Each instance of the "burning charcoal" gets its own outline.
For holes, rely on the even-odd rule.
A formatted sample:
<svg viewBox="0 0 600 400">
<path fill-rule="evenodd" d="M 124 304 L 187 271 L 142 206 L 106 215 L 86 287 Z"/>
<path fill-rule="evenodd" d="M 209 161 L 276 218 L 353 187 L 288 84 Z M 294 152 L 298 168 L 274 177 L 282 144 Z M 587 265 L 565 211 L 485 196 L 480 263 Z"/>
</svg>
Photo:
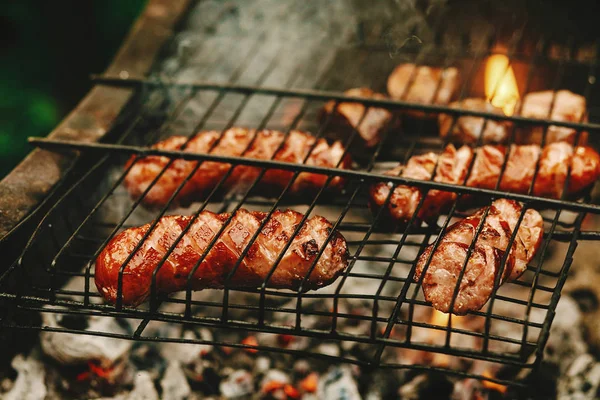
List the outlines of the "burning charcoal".
<svg viewBox="0 0 600 400">
<path fill-rule="evenodd" d="M 340 352 L 341 352 L 339 345 L 335 343 L 321 343 L 315 350 L 316 353 L 322 354 L 334 357 L 336 357 L 340 356 Z"/>
<path fill-rule="evenodd" d="M 1 399 L 8 400 L 44 400 L 47 393 L 45 382 L 45 370 L 43 364 L 33 355 L 26 358 L 19 354 L 13 359 L 11 364 L 18 374 L 11 390 L 3 395 Z"/>
<path fill-rule="evenodd" d="M 565 90 L 560 90 L 555 93 L 552 91 L 546 91 L 530 93 L 524 97 L 520 115 L 524 117 L 543 119 L 548 119 L 566 122 L 583 122 L 587 121 L 586 101 L 584 97 Z M 550 143 L 560 141 L 566 141 L 570 143 L 574 143 L 576 136 L 576 130 L 568 127 L 561 127 L 550 125 L 547 130 L 546 143 Z M 522 143 L 541 143 L 541 141 L 544 130 L 544 126 L 527 125 L 520 128 L 517 135 L 517 142 Z M 581 132 L 578 144 L 584 144 L 587 140 L 587 132 Z"/>
<path fill-rule="evenodd" d="M 193 344 L 171 343 L 168 342 L 161 345 L 160 351 L 163 357 L 172 360 L 180 361 L 184 365 L 189 364 L 199 359 L 204 355 L 212 351 L 213 346 L 206 344 Z M 213 339 L 212 333 L 206 329 L 202 329 L 197 332 L 186 330 L 183 334 L 183 339 L 190 340 L 195 340 L 199 339 L 203 340 L 212 341 Z"/>
<path fill-rule="evenodd" d="M 220 383 L 219 387 L 222 395 L 226 398 L 238 398 L 250 394 L 254 392 L 254 382 L 252 374 L 245 370 L 236 370 Z"/>
<path fill-rule="evenodd" d="M 271 360 L 267 357 L 261 356 L 256 359 L 254 370 L 258 373 L 265 373 L 268 371 L 271 366 Z"/>
<path fill-rule="evenodd" d="M 453 392 L 451 396 L 452 400 L 469 400 L 478 399 L 483 397 L 481 394 L 484 390 L 481 380 L 469 378 L 458 381 L 454 385 Z"/>
<path fill-rule="evenodd" d="M 267 372 L 262 381 L 260 386 L 263 396 L 270 398 L 285 400 L 288 396 L 286 393 L 286 387 L 291 387 L 290 382 L 288 375 L 278 370 L 271 369 Z"/>
<path fill-rule="evenodd" d="M 397 398 L 398 388 L 399 390 L 401 372 L 392 370 L 380 370 L 370 374 L 368 374 L 361 379 L 361 383 L 363 383 L 367 386 L 365 398 L 372 400 Z"/>
<path fill-rule="evenodd" d="M 454 385 L 442 374 L 433 372 L 422 374 L 417 376 L 409 382 L 403 385 L 399 390 L 400 399 L 405 400 L 432 399 L 450 399 L 452 394 Z"/>
<path fill-rule="evenodd" d="M 366 107 L 360 103 L 348 102 L 340 103 L 335 107 L 336 101 L 330 101 L 325 104 L 320 116 L 321 124 L 329 120 L 329 127 L 336 132 L 335 138 L 346 141 L 356 128 L 358 132 L 358 136 L 353 140 L 353 144 L 360 143 L 359 147 L 373 147 L 378 144 L 385 129 L 389 129 L 389 125 L 393 118 L 392 114 L 388 109 L 374 107 L 370 107 L 363 117 Z M 385 95 L 374 92 L 367 88 L 354 88 L 344 92 L 345 95 L 355 97 L 361 97 L 377 99 L 386 99 Z"/>
<path fill-rule="evenodd" d="M 342 366 L 333 366 L 321 379 L 318 386 L 318 398 L 330 400 L 357 400 L 361 399 L 358 388 L 350 369 L 347 365 Z"/>
<path fill-rule="evenodd" d="M 413 103 L 445 105 L 449 103 L 457 88 L 458 84 L 458 70 L 452 67 L 444 69 L 435 67 L 421 66 L 415 66 L 415 64 L 401 64 L 395 68 L 388 78 L 387 85 L 387 89 L 390 96 L 395 99 Z M 407 113 L 415 117 L 420 118 L 424 117 L 425 113 L 418 111 L 407 111 Z"/>
<path fill-rule="evenodd" d="M 167 400 L 182 400 L 187 398 L 190 394 L 191 390 L 184 372 L 183 371 L 181 365 L 178 361 L 170 361 L 160 382 L 162 390 L 162 399 Z"/>
<path fill-rule="evenodd" d="M 588 354 L 583 354 L 576 359 L 568 370 L 566 375 L 559 377 L 557 385 L 558 398 L 563 399 L 578 399 L 576 400 L 596 399 L 599 392 L 600 382 L 600 363 L 596 361 L 592 355 Z"/>
<path fill-rule="evenodd" d="M 544 358 L 545 362 L 558 365 L 562 374 L 570 366 L 575 358 L 586 353 L 587 349 L 582 331 L 581 316 L 577 303 L 569 297 L 563 296 L 558 303 L 555 316 L 544 352 Z"/>
<path fill-rule="evenodd" d="M 44 353 L 64 365 L 83 364 L 94 359 L 110 365 L 128 353 L 132 345 L 130 341 L 107 337 L 75 334 L 69 334 L 45 331 L 40 334 L 41 346 Z M 114 318 L 95 316 L 89 316 L 87 320 L 87 326 L 86 331 L 115 333 L 124 334 L 128 333 Z M 42 313 L 43 324 L 50 327 L 60 327 L 61 325 L 55 313 Z"/>
<path fill-rule="evenodd" d="M 439 114 L 438 120 L 440 137 L 444 138 L 448 136 L 462 143 L 477 143 L 483 131 L 483 137 L 481 143 L 502 143 L 506 141 L 511 132 L 512 124 L 510 121 L 494 120 L 489 119 L 486 121 L 483 117 L 467 116 L 462 116 L 454 123 L 454 117 L 448 114 Z M 500 115 L 504 115 L 503 110 L 492 105 L 484 99 L 473 98 L 469 98 L 461 101 L 451 103 L 450 107 L 458 109 L 492 113 Z"/>
<path fill-rule="evenodd" d="M 293 366 L 293 371 L 300 376 L 304 376 L 307 375 L 311 370 L 311 366 L 310 364 L 307 360 L 301 359 L 295 362 Z"/>
<path fill-rule="evenodd" d="M 125 400 L 150 400 L 159 399 L 159 397 L 150 374 L 146 371 L 142 371 L 137 374 L 134 381 L 134 387 L 132 391 L 125 397 Z"/>
</svg>

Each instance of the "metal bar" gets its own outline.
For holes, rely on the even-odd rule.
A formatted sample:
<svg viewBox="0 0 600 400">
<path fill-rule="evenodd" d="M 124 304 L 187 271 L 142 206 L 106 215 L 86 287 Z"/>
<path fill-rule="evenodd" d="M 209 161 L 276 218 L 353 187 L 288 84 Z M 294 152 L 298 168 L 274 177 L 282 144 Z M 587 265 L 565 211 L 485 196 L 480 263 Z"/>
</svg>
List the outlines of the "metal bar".
<svg viewBox="0 0 600 400">
<path fill-rule="evenodd" d="M 317 100 L 337 100 L 341 102 L 356 102 L 373 107 L 396 109 L 404 109 L 435 113 L 442 113 L 454 116 L 474 116 L 496 121 L 510 121 L 524 125 L 556 126 L 588 130 L 592 132 L 600 130 L 600 124 L 594 123 L 579 123 L 524 117 L 515 115 L 511 116 L 439 105 L 430 105 L 394 100 L 388 100 L 351 96 L 336 92 L 308 89 L 285 89 L 274 87 L 228 84 L 205 82 L 191 83 L 167 81 L 160 84 L 175 86 L 189 87 L 201 90 L 224 90 L 242 93 L 280 95 L 290 97 L 299 97 Z M 155 86 L 159 83 L 156 81 L 134 78 L 123 79 L 118 77 L 110 77 L 92 76 L 93 80 L 100 83 L 129 87 L 135 87 L 141 85 Z"/>
</svg>

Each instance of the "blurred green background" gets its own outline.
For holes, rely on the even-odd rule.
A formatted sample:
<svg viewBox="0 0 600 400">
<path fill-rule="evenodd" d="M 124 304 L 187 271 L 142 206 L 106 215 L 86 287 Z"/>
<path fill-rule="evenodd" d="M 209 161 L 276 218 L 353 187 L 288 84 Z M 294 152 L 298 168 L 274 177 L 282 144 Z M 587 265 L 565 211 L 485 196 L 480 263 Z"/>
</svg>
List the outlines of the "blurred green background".
<svg viewBox="0 0 600 400">
<path fill-rule="evenodd" d="M 10 0 L 4 3 L 0 11 L 0 94 L 0 178 L 4 177 L 32 149 L 27 143 L 27 136 L 46 136 L 78 102 L 90 88 L 89 74 L 102 72 L 108 66 L 133 23 L 144 7 L 146 0 L 62 0 L 56 1 L 34 0 Z"/>
</svg>

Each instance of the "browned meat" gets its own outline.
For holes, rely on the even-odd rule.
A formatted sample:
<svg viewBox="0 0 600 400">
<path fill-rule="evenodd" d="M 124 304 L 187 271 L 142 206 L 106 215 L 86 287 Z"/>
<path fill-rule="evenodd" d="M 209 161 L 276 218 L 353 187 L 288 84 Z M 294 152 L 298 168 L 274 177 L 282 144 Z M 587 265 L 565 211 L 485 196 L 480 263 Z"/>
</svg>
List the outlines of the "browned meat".
<svg viewBox="0 0 600 400">
<path fill-rule="evenodd" d="M 543 221 L 541 215 L 535 210 L 527 209 L 519 226 L 514 242 L 510 245 L 510 238 L 514 231 L 520 215 L 523 211 L 521 205 L 511 200 L 500 199 L 493 202 L 485 219 L 466 267 L 464 267 L 468 249 L 475 237 L 476 232 L 484 213 L 483 209 L 451 226 L 443 235 L 435 252 L 431 243 L 418 259 L 414 278 L 417 282 L 423 274 L 422 288 L 426 299 L 439 311 L 463 315 L 470 311 L 479 310 L 488 300 L 494 288 L 494 282 L 500 270 L 502 257 L 509 252 L 500 282 L 517 279 L 524 271 L 540 246 L 543 234 Z M 452 310 L 451 302 L 458 283 L 458 291 Z M 466 268 L 462 280 L 458 282 L 458 277 L 463 268 Z"/>
<path fill-rule="evenodd" d="M 207 153 L 224 156 L 241 156 L 258 159 L 270 159 L 301 164 L 310 152 L 306 165 L 320 166 L 334 168 L 339 162 L 339 168 L 349 168 L 351 161 L 349 155 L 343 156 L 345 150 L 339 141 L 330 145 L 323 139 L 317 139 L 307 133 L 299 131 L 291 131 L 286 140 L 283 132 L 268 130 L 255 131 L 242 128 L 232 128 L 224 132 L 219 141 L 220 133 L 216 131 L 201 132 L 191 139 L 183 151 L 194 153 Z M 200 199 L 212 190 L 231 168 L 231 164 L 211 161 L 204 161 L 176 197 L 173 205 L 188 203 L 191 200 Z M 163 206 L 181 183 L 192 173 L 198 162 L 175 159 L 142 200 L 146 206 Z M 124 181 L 126 187 L 134 198 L 139 198 L 152 182 L 169 163 L 169 157 L 149 156 L 137 161 L 132 157 L 124 168 L 132 167 Z M 290 188 L 290 193 L 303 193 L 317 190 L 325 184 L 328 176 L 312 173 L 301 173 Z M 229 189 L 251 184 L 260 172 L 259 168 L 240 165 L 234 169 L 232 174 L 226 182 L 225 187 Z M 259 184 L 269 191 L 281 190 L 290 182 L 293 172 L 289 171 L 269 169 Z M 165 150 L 179 150 L 188 138 L 180 136 L 173 136 L 154 145 L 153 148 Z M 340 189 L 343 184 L 343 178 L 335 177 L 328 187 Z M 285 144 L 277 150 L 285 138 Z M 316 140 L 316 145 L 311 152 Z"/>
<path fill-rule="evenodd" d="M 336 230 L 321 256 L 317 258 L 333 226 L 323 217 L 316 216 L 306 221 L 272 274 L 268 282 L 269 287 L 297 290 L 315 260 L 316 264 L 303 289 L 315 289 L 332 283 L 347 265 L 348 251 L 345 238 Z M 192 219 L 187 216 L 167 216 L 162 218 L 129 262 L 124 267 L 122 289 L 122 305 L 136 306 L 144 302 L 150 295 L 152 276 L 160 261 Z M 267 214 L 239 209 L 192 276 L 192 289 L 223 288 L 225 281 Z M 302 214 L 289 210 L 274 212 L 251 246 L 229 283 L 235 287 L 255 288 L 261 285 L 302 219 Z M 195 265 L 205 253 L 208 246 L 228 218 L 230 214 L 215 214 L 205 210 L 198 217 L 156 274 L 156 287 L 159 293 L 170 293 L 185 290 L 188 277 Z M 95 280 L 98 291 L 108 302 L 115 303 L 117 299 L 119 269 L 151 226 L 147 225 L 128 229 L 115 236 L 101 252 L 96 261 Z"/>
<path fill-rule="evenodd" d="M 524 97 L 520 113 L 521 116 L 532 118 L 545 119 L 567 122 L 587 122 L 586 101 L 584 97 L 565 90 L 557 91 L 555 97 L 554 91 L 545 91 L 529 93 Z M 576 137 L 576 130 L 568 127 L 560 127 L 551 125 L 548 128 L 546 143 L 551 143 L 559 141 L 565 141 L 573 144 Z M 517 143 L 536 143 L 540 145 L 544 128 L 543 126 L 533 126 L 529 125 L 518 128 Z M 585 144 L 587 140 L 587 133 L 582 131 L 578 144 L 581 145 Z M 553 98 L 555 104 L 552 106 Z"/>
<path fill-rule="evenodd" d="M 449 135 L 454 139 L 463 143 L 477 143 L 483 131 L 483 136 L 480 143 L 502 143 L 506 141 L 511 133 L 512 123 L 509 121 L 497 120 L 499 121 L 488 119 L 486 123 L 484 118 L 472 116 L 462 116 L 453 124 L 455 118 L 448 114 L 440 114 L 438 118 L 439 132 L 442 139 Z M 470 98 L 460 101 L 449 103 L 451 108 L 462 109 L 504 115 L 503 110 L 492 105 L 484 99 L 474 98 Z"/>
<path fill-rule="evenodd" d="M 571 171 L 567 197 L 574 198 L 592 186 L 600 174 L 600 155 L 591 147 L 573 147 L 565 142 L 556 142 L 545 146 L 543 150 L 537 145 L 511 145 L 506 166 L 498 189 L 509 192 L 527 194 L 534 178 L 534 172 L 539 158 L 539 167 L 532 193 L 537 196 L 553 198 L 561 198 L 569 166 L 571 164 Z M 432 170 L 436 169 L 434 181 L 439 182 L 457 184 L 464 182 L 474 152 L 464 145 L 458 151 L 450 144 L 439 158 L 438 167 L 434 168 L 438 157 L 433 153 L 412 157 L 408 164 L 422 165 L 427 158 L 426 173 L 410 174 L 413 169 L 398 167 L 385 174 L 397 176 L 401 170 L 401 176 L 422 180 L 431 180 Z M 501 145 L 488 145 L 475 149 L 475 159 L 465 186 L 489 189 L 495 189 L 499 179 L 507 148 Z M 415 212 L 422 197 L 422 189 L 408 186 L 400 186 L 395 189 L 387 206 L 389 216 L 397 224 L 403 224 L 409 220 Z M 431 190 L 418 214 L 417 222 L 432 220 L 449 207 L 456 198 L 456 194 Z M 382 207 L 392 185 L 382 182 L 370 186 L 370 205 L 374 214 Z M 466 200 L 473 200 L 467 196 L 462 196 Z M 446 174 L 445 170 L 452 171 Z"/>
<path fill-rule="evenodd" d="M 351 134 L 354 129 L 357 129 L 360 136 L 360 143 L 366 147 L 374 147 L 380 142 L 384 129 L 390 128 L 393 118 L 393 114 L 387 109 L 375 107 L 370 107 L 363 117 L 366 108 L 362 103 L 348 102 L 339 103 L 335 109 L 335 101 L 328 101 L 320 114 L 322 124 L 330 117 L 329 126 L 341 136 L 347 136 Z M 386 99 L 386 96 L 375 92 L 367 88 L 356 88 L 345 91 L 345 95 L 349 96 L 379 99 Z"/>
<path fill-rule="evenodd" d="M 439 157 L 433 153 L 410 157 L 405 169 L 401 165 L 385 174 L 389 175 L 429 181 L 435 168 L 436 173 L 434 178 L 435 182 L 459 184 L 464 182 L 473 153 L 469 147 L 464 146 L 457 150 L 450 144 Z M 416 187 L 401 185 L 395 188 L 387 205 L 384 216 L 388 216 L 397 223 L 406 223 L 411 218 L 423 196 L 424 191 Z M 434 190 L 429 190 L 417 217 L 417 222 L 422 220 L 431 221 L 436 218 L 445 205 L 450 204 L 456 199 L 456 193 Z M 391 184 L 381 182 L 370 186 L 370 206 L 375 214 L 385 203 L 391 189 Z"/>
<path fill-rule="evenodd" d="M 415 103 L 445 105 L 449 103 L 457 89 L 458 85 L 458 70 L 452 67 L 444 69 L 435 67 L 421 66 L 417 66 L 414 64 L 401 64 L 395 68 L 388 78 L 387 85 L 387 89 L 390 96 L 394 99 Z M 417 111 L 407 111 L 407 113 L 417 117 L 423 117 L 425 113 Z"/>
</svg>

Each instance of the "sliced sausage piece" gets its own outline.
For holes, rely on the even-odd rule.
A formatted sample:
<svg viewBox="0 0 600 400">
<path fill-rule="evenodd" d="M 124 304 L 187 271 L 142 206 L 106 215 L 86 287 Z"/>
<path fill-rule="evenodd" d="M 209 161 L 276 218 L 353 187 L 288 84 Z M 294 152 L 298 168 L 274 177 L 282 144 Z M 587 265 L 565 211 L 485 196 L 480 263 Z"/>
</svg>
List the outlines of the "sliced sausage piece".
<svg viewBox="0 0 600 400">
<path fill-rule="evenodd" d="M 343 139 L 348 137 L 354 129 L 357 129 L 359 136 L 359 141 L 363 146 L 368 148 L 376 146 L 380 141 L 385 129 L 390 128 L 393 118 L 393 113 L 384 108 L 376 107 L 365 107 L 362 103 L 352 102 L 346 102 L 340 103 L 335 107 L 336 101 L 328 101 L 320 114 L 320 120 L 322 124 L 329 119 L 329 125 L 337 134 L 337 138 Z M 348 96 L 378 99 L 388 99 L 385 95 L 374 92 L 367 88 L 352 88 L 343 93 Z"/>
<path fill-rule="evenodd" d="M 450 137 L 454 140 L 463 143 L 504 143 L 509 137 L 511 133 L 512 125 L 511 121 L 487 119 L 487 123 L 483 117 L 469 116 L 460 116 L 454 124 L 455 117 L 443 113 L 438 116 L 439 133 L 442 138 Z M 494 106 L 484 99 L 474 98 L 468 98 L 461 101 L 453 102 L 448 105 L 453 108 L 467 110 L 492 113 L 504 116 L 503 109 Z M 483 132 L 483 137 L 479 140 Z"/>
<path fill-rule="evenodd" d="M 403 101 L 424 104 L 446 105 L 450 102 L 456 91 L 458 86 L 459 78 L 457 69 L 453 67 L 442 69 L 443 68 L 424 66 L 417 66 L 414 64 L 409 63 L 399 65 L 394 69 L 388 78 L 387 85 L 387 89 L 391 98 Z M 407 109 L 406 113 L 416 117 L 424 117 L 425 113 L 418 111 L 408 111 Z"/>
<path fill-rule="evenodd" d="M 433 181 L 437 182 L 458 184 L 464 182 L 473 154 L 469 147 L 464 146 L 457 150 L 451 144 L 439 157 L 432 153 L 411 157 L 405 167 L 400 166 L 385 173 L 391 176 L 400 176 L 413 179 L 431 180 L 434 169 L 436 172 Z M 407 223 L 415 212 L 424 194 L 422 189 L 405 185 L 400 185 L 395 188 L 387 205 L 383 219 L 390 217 L 397 223 Z M 419 223 L 422 221 L 433 222 L 439 215 L 440 210 L 446 205 L 451 204 L 457 197 L 456 193 L 432 189 L 427 194 L 422 206 L 419 210 L 415 223 Z M 370 191 L 370 207 L 376 213 L 384 205 L 393 185 L 381 182 L 371 186 Z"/>
<path fill-rule="evenodd" d="M 524 96 L 520 112 L 520 116 L 539 119 L 549 119 L 557 121 L 578 123 L 581 122 L 587 122 L 587 107 L 585 98 L 581 96 L 566 90 L 560 90 L 556 92 L 549 90 L 548 91 L 534 92 L 528 94 Z M 546 143 L 550 143 L 564 141 L 573 144 L 576 138 L 577 131 L 575 129 L 550 125 L 547 132 Z M 527 125 L 519 128 L 517 138 L 517 143 L 532 143 L 541 144 L 544 126 Z M 587 132 L 581 132 L 577 145 L 584 145 L 587 141 Z"/>
</svg>

